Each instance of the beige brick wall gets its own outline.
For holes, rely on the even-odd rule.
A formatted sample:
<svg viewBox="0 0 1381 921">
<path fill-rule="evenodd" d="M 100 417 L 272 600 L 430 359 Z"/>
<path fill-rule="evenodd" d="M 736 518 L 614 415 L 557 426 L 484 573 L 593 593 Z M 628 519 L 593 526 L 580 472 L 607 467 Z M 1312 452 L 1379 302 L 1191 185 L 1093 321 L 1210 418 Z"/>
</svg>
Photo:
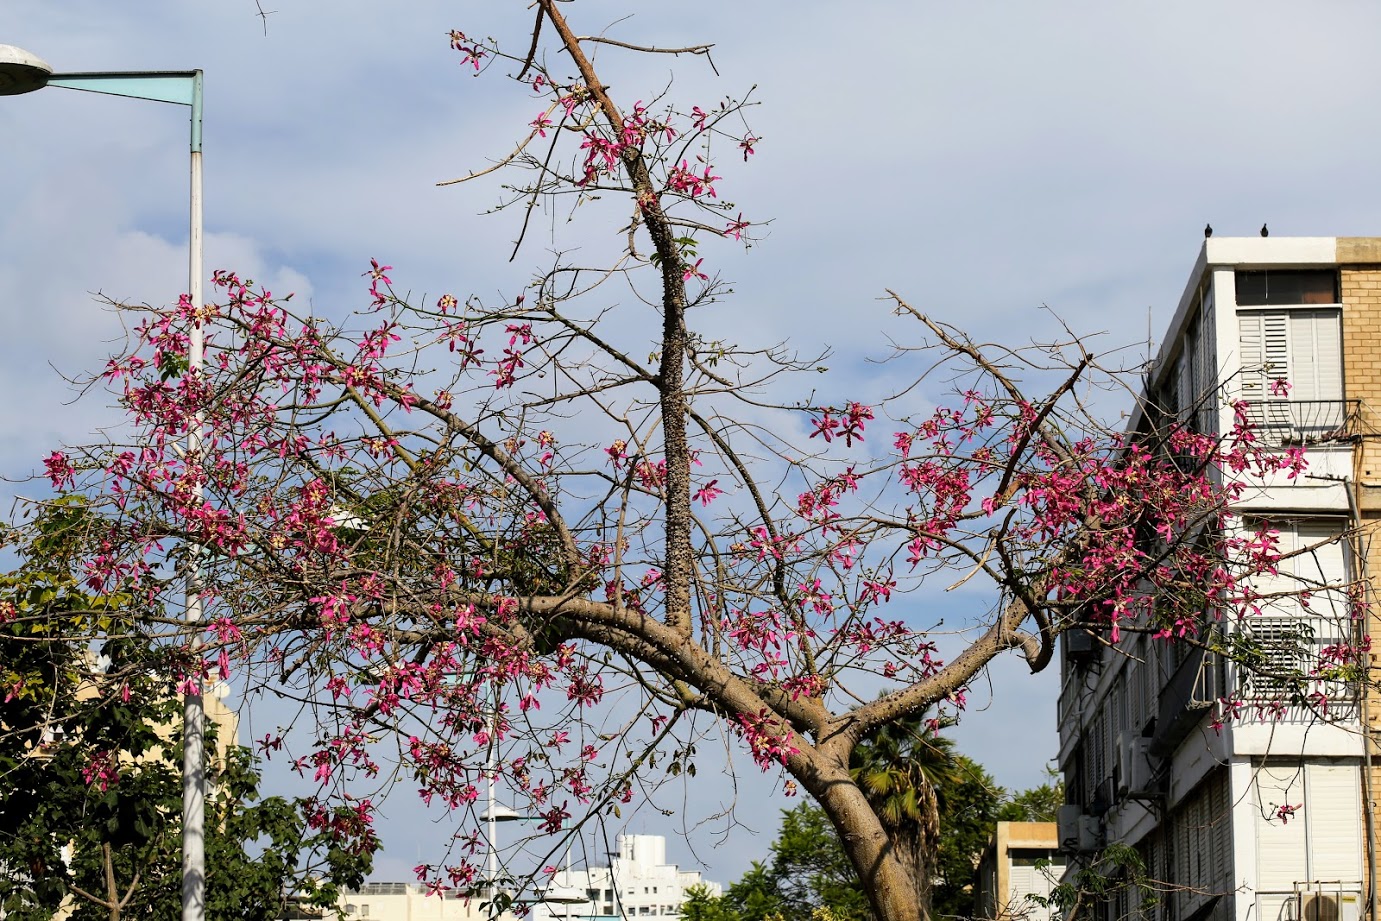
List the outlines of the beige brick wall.
<svg viewBox="0 0 1381 921">
<path fill-rule="evenodd" d="M 1363 433 L 1374 437 L 1364 437 L 1355 458 L 1356 467 L 1354 474 L 1359 483 L 1381 483 L 1381 436 L 1381 400 L 1381 265 L 1343 266 L 1341 274 L 1345 388 L 1346 397 L 1361 402 L 1360 425 Z M 1363 508 L 1381 510 L 1381 486 L 1369 488 L 1363 485 L 1358 494 Z"/>
<path fill-rule="evenodd" d="M 1377 824 L 1381 825 L 1376 800 L 1381 799 L 1381 712 L 1381 696 L 1375 683 L 1381 672 L 1381 264 L 1361 264 L 1341 267 L 1342 326 L 1344 349 L 1344 388 L 1347 398 L 1360 401 L 1360 427 L 1363 436 L 1354 455 L 1354 474 L 1358 487 L 1358 500 L 1362 513 L 1362 533 L 1357 536 L 1357 549 L 1368 562 L 1366 570 L 1370 578 L 1370 599 L 1373 605 L 1369 618 L 1369 632 L 1376 644 L 1369 658 L 1367 700 L 1368 720 L 1367 733 L 1373 764 L 1371 775 L 1371 808 Z"/>
</svg>

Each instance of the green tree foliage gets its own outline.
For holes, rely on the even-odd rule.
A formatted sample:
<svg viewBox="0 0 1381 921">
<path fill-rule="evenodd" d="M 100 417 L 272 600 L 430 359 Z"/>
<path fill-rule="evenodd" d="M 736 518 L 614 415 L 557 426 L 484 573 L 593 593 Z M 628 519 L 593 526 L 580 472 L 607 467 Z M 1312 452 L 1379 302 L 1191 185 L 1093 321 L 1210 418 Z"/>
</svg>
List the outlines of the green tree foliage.
<svg viewBox="0 0 1381 921">
<path fill-rule="evenodd" d="M 66 905 L 73 920 L 122 918 L 177 919 L 181 901 L 181 706 L 165 669 L 166 652 L 151 636 L 133 629 L 129 611 L 137 600 L 118 591 L 92 595 L 52 563 L 61 553 L 64 528 L 82 510 L 71 504 L 51 518 L 38 544 L 26 548 L 27 564 L 0 579 L 0 868 L 0 915 L 12 921 L 46 921 Z M 212 791 L 207 800 L 207 917 L 216 919 L 281 917 L 286 892 L 298 889 L 318 904 L 334 903 L 339 885 L 358 885 L 370 868 L 370 857 L 335 848 L 328 828 L 308 830 L 298 804 L 279 797 L 260 798 L 255 762 L 247 749 L 232 745 L 208 767 Z M 325 885 L 295 882 L 310 857 L 323 859 Z M 208 727 L 209 750 L 214 747 L 214 727 Z"/>
<path fill-rule="evenodd" d="M 1056 822 L 1059 807 L 1065 802 L 1063 782 L 1056 770 L 1047 767 L 1047 780 L 1044 784 L 1024 791 L 1002 805 L 998 815 L 999 821 L 1038 822 Z"/>
<path fill-rule="evenodd" d="M 934 871 L 934 887 L 932 895 L 932 916 L 937 918 L 960 917 L 970 914 L 973 901 L 972 885 L 978 860 L 992 835 L 1003 804 L 1004 792 L 981 765 L 964 755 L 956 754 L 954 760 L 953 779 L 938 791 L 941 815 Z"/>
</svg>

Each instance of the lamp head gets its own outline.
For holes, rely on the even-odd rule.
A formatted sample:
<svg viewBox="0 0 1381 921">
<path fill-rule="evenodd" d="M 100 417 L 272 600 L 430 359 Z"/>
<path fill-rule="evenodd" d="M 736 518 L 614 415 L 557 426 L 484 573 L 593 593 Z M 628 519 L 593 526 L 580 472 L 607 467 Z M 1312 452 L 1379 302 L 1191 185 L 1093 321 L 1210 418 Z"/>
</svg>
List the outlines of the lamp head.
<svg viewBox="0 0 1381 921">
<path fill-rule="evenodd" d="M 491 819 L 496 822 L 508 822 L 521 820 L 524 817 L 511 808 L 502 804 L 494 804 L 492 811 L 487 810 L 480 815 L 481 821 L 490 821 Z"/>
<path fill-rule="evenodd" d="M 40 58 L 20 48 L 10 45 L 0 44 L 0 95 L 17 95 L 31 92 L 43 88 L 47 83 L 53 72 L 52 67 Z"/>
<path fill-rule="evenodd" d="M 584 892 L 571 886 L 550 886 L 540 891 L 538 897 L 535 901 L 550 905 L 572 905 L 585 903 L 589 900 Z"/>
</svg>

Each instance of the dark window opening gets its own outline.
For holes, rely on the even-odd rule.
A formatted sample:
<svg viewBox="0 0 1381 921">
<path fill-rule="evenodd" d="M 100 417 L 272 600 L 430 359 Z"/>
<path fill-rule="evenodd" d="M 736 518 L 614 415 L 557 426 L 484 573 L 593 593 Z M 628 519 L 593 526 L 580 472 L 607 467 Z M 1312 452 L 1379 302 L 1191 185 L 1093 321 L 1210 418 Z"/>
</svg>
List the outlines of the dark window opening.
<svg viewBox="0 0 1381 921">
<path fill-rule="evenodd" d="M 1250 271 L 1240 270 L 1235 273 L 1236 285 L 1236 302 L 1238 306 L 1340 304 L 1338 274 L 1335 269 L 1317 270 L 1268 270 Z"/>
</svg>

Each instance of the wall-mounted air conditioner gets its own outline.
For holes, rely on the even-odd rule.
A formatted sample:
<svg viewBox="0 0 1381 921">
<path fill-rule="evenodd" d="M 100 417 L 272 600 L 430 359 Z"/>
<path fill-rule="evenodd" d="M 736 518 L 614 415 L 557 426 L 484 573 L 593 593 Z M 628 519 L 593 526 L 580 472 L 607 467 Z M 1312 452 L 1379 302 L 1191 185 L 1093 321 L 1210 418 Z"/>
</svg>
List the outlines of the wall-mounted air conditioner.
<svg viewBox="0 0 1381 921">
<path fill-rule="evenodd" d="M 1076 804 L 1067 804 L 1060 807 L 1057 816 L 1057 826 L 1060 850 L 1068 853 L 1087 852 L 1098 850 L 1103 846 L 1103 829 L 1101 820 L 1097 817 L 1083 812 L 1082 807 Z"/>
<path fill-rule="evenodd" d="M 1362 914 L 1361 890 L 1346 888 L 1347 884 L 1329 883 L 1298 883 L 1296 887 L 1297 906 L 1296 917 L 1299 921 L 1360 921 Z"/>
<path fill-rule="evenodd" d="M 1096 658 L 1099 651 L 1097 642 L 1093 634 L 1086 629 L 1076 628 L 1063 634 L 1065 645 L 1066 655 L 1071 662 L 1085 662 Z"/>
<path fill-rule="evenodd" d="M 1066 804 L 1060 806 L 1057 813 L 1057 826 L 1059 845 L 1060 850 L 1069 853 L 1079 851 L 1080 821 L 1083 815 L 1082 808 L 1076 804 Z"/>
<path fill-rule="evenodd" d="M 1117 793 L 1119 797 L 1133 797 L 1146 795 L 1152 792 L 1154 771 L 1150 752 L 1152 740 L 1130 730 L 1123 730 L 1118 736 L 1115 757 L 1115 763 L 1117 782 Z"/>
</svg>

